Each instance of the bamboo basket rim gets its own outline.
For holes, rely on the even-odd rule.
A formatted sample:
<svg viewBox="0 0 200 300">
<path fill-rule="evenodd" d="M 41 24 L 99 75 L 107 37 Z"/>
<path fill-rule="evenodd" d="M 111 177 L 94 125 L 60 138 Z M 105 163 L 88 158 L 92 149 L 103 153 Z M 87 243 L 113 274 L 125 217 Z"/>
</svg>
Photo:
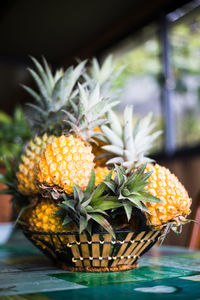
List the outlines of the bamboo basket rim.
<svg viewBox="0 0 200 300">
<path fill-rule="evenodd" d="M 28 228 L 29 227 L 23 226 L 22 227 L 23 231 L 28 232 L 32 234 L 45 235 L 77 235 L 88 234 L 86 233 L 80 233 L 76 231 L 73 232 L 69 231 L 56 232 L 46 231 L 33 231 Z M 117 230 L 113 230 L 115 234 L 116 233 L 138 233 L 145 232 L 156 231 L 160 231 L 164 229 L 156 229 L 148 227 L 145 229 L 141 230 L 133 229 Z M 105 231 L 95 231 L 97 232 L 93 232 L 91 236 L 95 234 L 110 234 L 109 232 Z"/>
</svg>

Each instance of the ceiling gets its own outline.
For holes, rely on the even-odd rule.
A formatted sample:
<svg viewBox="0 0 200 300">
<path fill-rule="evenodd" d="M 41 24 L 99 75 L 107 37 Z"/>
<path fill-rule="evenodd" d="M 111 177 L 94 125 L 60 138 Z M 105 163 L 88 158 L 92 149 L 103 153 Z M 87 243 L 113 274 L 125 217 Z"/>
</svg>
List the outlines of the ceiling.
<svg viewBox="0 0 200 300">
<path fill-rule="evenodd" d="M 24 71 L 26 67 L 30 63 L 29 54 L 39 58 L 44 55 L 51 64 L 56 67 L 62 65 L 66 66 L 70 64 L 76 56 L 83 58 L 99 54 L 103 51 L 128 34 L 138 31 L 141 27 L 162 15 L 167 13 L 175 9 L 188 1 L 180 0 L 155 0 L 151 1 L 145 0 L 95 0 L 75 1 L 67 0 L 28 0 L 9 0 L 5 1 L 1 1 L 0 8 L 0 96 L 1 109 L 11 111 L 14 103 L 23 101 L 24 93 L 19 87 L 19 82 L 23 82 L 27 80 L 27 75 Z"/>
</svg>

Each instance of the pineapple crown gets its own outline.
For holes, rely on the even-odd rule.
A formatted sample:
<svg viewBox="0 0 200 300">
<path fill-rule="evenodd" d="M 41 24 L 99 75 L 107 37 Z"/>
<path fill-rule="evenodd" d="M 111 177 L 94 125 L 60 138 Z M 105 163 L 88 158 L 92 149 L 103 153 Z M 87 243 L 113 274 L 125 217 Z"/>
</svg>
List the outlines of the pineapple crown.
<svg viewBox="0 0 200 300">
<path fill-rule="evenodd" d="M 54 76 L 45 58 L 43 58 L 43 67 L 35 58 L 31 57 L 36 69 L 36 71 L 30 68 L 28 70 L 35 82 L 38 89 L 38 93 L 31 88 L 23 84 L 24 89 L 36 100 L 36 104 L 29 103 L 28 105 L 32 108 L 35 113 L 31 115 L 31 119 L 33 123 L 35 129 L 37 126 L 37 133 L 42 134 L 46 132 L 50 134 L 53 132 L 54 134 L 62 132 L 63 126 L 62 122 L 63 118 L 63 113 L 62 109 L 67 107 L 69 105 L 69 101 L 75 97 L 76 91 L 75 87 L 77 83 L 83 72 L 86 62 L 85 60 L 79 64 L 75 68 L 71 66 L 64 73 L 62 69 L 56 71 Z"/>
<path fill-rule="evenodd" d="M 60 208 L 55 214 L 62 218 L 64 227 L 68 225 L 72 222 L 76 224 L 76 226 L 80 233 L 86 230 L 90 235 L 94 230 L 94 226 L 98 224 L 99 225 L 114 236 L 114 231 L 111 225 L 112 223 L 112 218 L 114 218 L 118 209 L 122 207 L 124 208 L 128 222 L 135 208 L 138 208 L 141 212 L 145 212 L 149 213 L 144 203 L 147 202 L 161 202 L 159 199 L 151 195 L 143 188 L 150 183 L 146 180 L 151 176 L 152 172 L 145 172 L 146 164 L 141 167 L 133 170 L 131 174 L 127 175 L 124 166 L 116 167 L 115 181 L 111 179 L 112 175 L 112 171 L 106 176 L 104 181 L 95 188 L 95 174 L 93 169 L 86 191 L 84 191 L 77 185 L 73 185 L 73 195 L 64 195 L 62 196 L 64 200 L 59 204 Z"/>
<path fill-rule="evenodd" d="M 102 140 L 102 133 L 95 130 L 94 129 L 106 123 L 105 115 L 111 108 L 115 106 L 119 103 L 118 98 L 119 90 L 113 89 L 114 80 L 118 77 L 122 69 L 115 71 L 111 55 L 106 58 L 101 67 L 95 58 L 92 60 L 90 68 L 83 72 L 82 76 L 84 80 L 83 84 L 78 83 L 78 90 L 76 99 L 71 100 L 69 101 L 71 106 L 68 110 L 64 110 L 67 117 L 67 122 L 70 126 L 72 130 L 75 134 L 79 136 L 83 139 L 87 141 L 96 141 L 92 138 L 97 137 Z"/>
<path fill-rule="evenodd" d="M 147 181 L 152 174 L 152 172 L 145 172 L 146 164 L 145 164 L 140 167 L 136 168 L 127 175 L 126 169 L 122 166 L 115 166 L 116 175 L 115 176 L 115 180 L 111 180 L 105 179 L 104 182 L 106 184 L 112 195 L 116 197 L 123 207 L 125 211 L 128 222 L 130 219 L 132 214 L 133 208 L 137 208 L 143 212 L 150 213 L 145 205 L 145 202 L 161 202 L 161 200 L 155 197 L 149 193 L 144 188 L 151 182 Z"/>
<path fill-rule="evenodd" d="M 62 69 L 57 71 L 54 75 L 44 57 L 42 66 L 35 58 L 31 58 L 37 70 L 28 69 L 38 88 L 38 93 L 26 85 L 22 87 L 34 98 L 37 104 L 28 104 L 35 112 L 31 117 L 34 129 L 37 128 L 36 134 L 42 135 L 45 132 L 49 134 L 59 135 L 65 131 L 69 132 L 70 128 L 78 135 L 84 139 L 89 140 L 98 134 L 92 129 L 105 123 L 105 119 L 103 117 L 107 111 L 118 103 L 117 99 L 118 91 L 112 90 L 113 82 L 120 72 L 114 72 L 114 68 L 112 62 L 112 57 L 109 56 L 100 67 L 96 59 L 93 59 L 89 70 L 85 69 L 86 61 L 80 62 L 75 69 L 72 65 L 64 73 Z M 67 122 L 63 122 L 64 118 Z"/>
<path fill-rule="evenodd" d="M 71 199 L 68 195 L 63 195 L 64 201 L 60 204 L 59 203 L 60 209 L 55 213 L 63 219 L 63 225 L 66 226 L 72 222 L 75 224 L 80 233 L 86 230 L 90 235 L 92 232 L 93 223 L 95 222 L 106 230 L 114 236 L 114 232 L 110 224 L 107 219 L 108 215 L 105 210 L 116 208 L 114 207 L 119 207 L 119 203 L 117 203 L 116 199 L 108 196 L 105 192 L 107 186 L 102 182 L 95 189 L 95 174 L 93 169 L 91 175 L 87 188 L 84 192 L 76 183 L 73 187 L 73 196 Z M 107 178 L 109 181 L 111 177 L 112 173 L 111 171 Z"/>
<path fill-rule="evenodd" d="M 108 113 L 108 118 L 109 124 L 101 126 L 101 129 L 104 135 L 105 140 L 108 145 L 101 147 L 108 152 L 109 152 L 112 157 L 106 164 L 121 164 L 128 169 L 130 169 L 135 166 L 139 166 L 141 164 L 152 161 L 151 159 L 146 156 L 151 148 L 154 142 L 161 133 L 161 131 L 152 132 L 155 128 L 155 124 L 152 120 L 152 115 L 151 113 L 146 116 L 138 121 L 134 127 L 133 124 L 133 111 L 132 106 L 127 106 L 124 111 L 123 124 L 124 125 L 120 124 L 118 116 L 114 112 L 110 110 Z"/>
<path fill-rule="evenodd" d="M 116 89 L 115 84 L 114 85 L 116 79 L 120 74 L 124 68 L 124 67 L 120 68 L 116 71 L 114 66 L 113 61 L 112 55 L 109 55 L 103 62 L 101 67 L 96 58 L 92 58 L 91 65 L 87 72 L 84 72 L 83 76 L 88 87 L 91 89 L 96 85 L 96 82 L 98 82 L 100 87 L 101 93 L 103 97 L 108 97 L 113 99 L 117 99 L 118 96 L 120 91 L 119 89 Z"/>
<path fill-rule="evenodd" d="M 118 101 L 114 101 L 112 98 L 106 97 L 102 97 L 100 90 L 100 86 L 98 82 L 91 90 L 78 83 L 78 88 L 79 92 L 77 101 L 70 101 L 71 105 L 71 111 L 64 110 L 68 120 L 67 121 L 71 128 L 74 133 L 79 136 L 83 139 L 87 141 L 91 141 L 93 137 L 101 136 L 101 133 L 94 130 L 97 127 L 102 125 L 106 123 L 105 115 L 108 110 L 119 103 Z"/>
</svg>

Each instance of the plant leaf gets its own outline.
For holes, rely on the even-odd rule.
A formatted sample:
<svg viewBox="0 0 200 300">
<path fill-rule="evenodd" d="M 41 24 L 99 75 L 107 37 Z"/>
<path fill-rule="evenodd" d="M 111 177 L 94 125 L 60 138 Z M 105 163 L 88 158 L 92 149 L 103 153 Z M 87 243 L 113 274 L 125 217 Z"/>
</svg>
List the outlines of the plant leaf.
<svg viewBox="0 0 200 300">
<path fill-rule="evenodd" d="M 91 212 L 90 217 L 99 224 L 108 232 L 115 238 L 115 234 L 112 227 L 108 221 L 102 216 L 98 214 L 92 214 Z"/>
<path fill-rule="evenodd" d="M 131 216 L 132 212 L 132 206 L 128 203 L 124 204 L 126 203 L 123 204 L 126 214 L 128 222 L 129 221 L 130 221 Z"/>
<path fill-rule="evenodd" d="M 92 169 L 90 179 L 85 192 L 87 194 L 91 194 L 93 192 L 95 184 L 95 174 L 94 169 Z"/>
</svg>

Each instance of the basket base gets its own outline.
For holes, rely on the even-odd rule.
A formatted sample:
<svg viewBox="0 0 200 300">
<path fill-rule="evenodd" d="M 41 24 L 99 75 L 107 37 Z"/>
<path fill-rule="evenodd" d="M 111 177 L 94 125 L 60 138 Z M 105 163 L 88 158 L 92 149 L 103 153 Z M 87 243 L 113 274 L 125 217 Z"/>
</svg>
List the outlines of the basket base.
<svg viewBox="0 0 200 300">
<path fill-rule="evenodd" d="M 122 265 L 111 267 L 76 267 L 69 266 L 61 262 L 57 263 L 58 267 L 63 269 L 64 270 L 74 272 L 113 272 L 124 271 L 134 269 L 138 267 L 138 262 L 137 262 L 132 265 Z"/>
</svg>

